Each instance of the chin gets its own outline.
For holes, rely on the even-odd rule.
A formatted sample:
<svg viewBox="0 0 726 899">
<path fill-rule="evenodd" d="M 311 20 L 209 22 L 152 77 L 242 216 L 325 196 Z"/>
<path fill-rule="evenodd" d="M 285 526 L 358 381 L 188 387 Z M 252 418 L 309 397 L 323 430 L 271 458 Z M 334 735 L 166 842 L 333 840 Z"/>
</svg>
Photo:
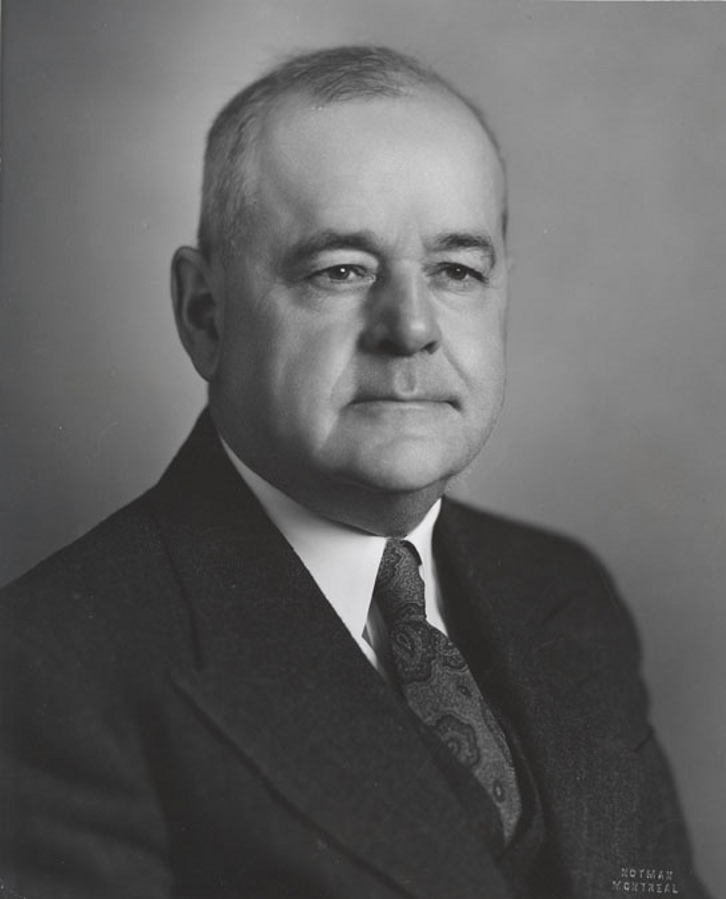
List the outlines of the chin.
<svg viewBox="0 0 726 899">
<path fill-rule="evenodd" d="M 464 469 L 470 460 L 464 456 L 454 457 L 450 452 L 437 454 L 431 452 L 431 447 L 405 446 L 394 450 L 381 451 L 359 456 L 354 466 L 348 470 L 346 480 L 366 489 L 383 493 L 412 493 L 424 491 L 440 486 L 442 492 L 450 479 Z"/>
</svg>

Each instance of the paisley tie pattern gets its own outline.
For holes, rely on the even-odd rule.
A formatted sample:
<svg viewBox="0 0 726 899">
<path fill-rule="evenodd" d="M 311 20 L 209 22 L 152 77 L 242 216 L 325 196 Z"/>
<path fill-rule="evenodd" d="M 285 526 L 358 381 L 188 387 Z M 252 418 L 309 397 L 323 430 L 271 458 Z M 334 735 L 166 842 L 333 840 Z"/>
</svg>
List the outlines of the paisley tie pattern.
<svg viewBox="0 0 726 899">
<path fill-rule="evenodd" d="M 505 841 L 509 843 L 521 814 L 521 800 L 511 755 L 504 734 L 484 700 L 462 655 L 449 638 L 427 622 L 425 615 L 424 584 L 419 572 L 420 559 L 414 546 L 407 541 L 388 539 L 378 573 L 373 599 L 377 603 L 388 630 L 390 650 L 398 681 L 408 705 L 429 728 L 444 742 L 460 763 L 470 770 L 488 793 L 499 813 Z"/>
</svg>

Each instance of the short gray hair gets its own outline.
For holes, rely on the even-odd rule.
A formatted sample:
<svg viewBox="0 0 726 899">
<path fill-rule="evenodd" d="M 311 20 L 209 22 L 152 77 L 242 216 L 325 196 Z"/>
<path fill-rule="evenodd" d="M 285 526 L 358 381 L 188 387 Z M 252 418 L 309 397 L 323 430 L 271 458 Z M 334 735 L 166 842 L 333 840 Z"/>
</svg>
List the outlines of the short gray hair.
<svg viewBox="0 0 726 899">
<path fill-rule="evenodd" d="M 246 200 L 244 165 L 259 133 L 262 122 L 273 106 L 289 96 L 306 95 L 323 104 L 355 100 L 405 96 L 421 88 L 431 88 L 445 91 L 462 101 L 474 115 L 491 141 L 503 166 L 504 162 L 498 143 L 481 110 L 459 91 L 425 64 L 408 55 L 381 46 L 343 46 L 292 56 L 238 93 L 224 106 L 214 121 L 208 133 L 205 153 L 201 211 L 198 229 L 198 248 L 208 260 L 218 250 L 224 260 L 233 252 L 241 225 Z M 506 231 L 506 203 L 503 213 L 503 226 Z"/>
</svg>

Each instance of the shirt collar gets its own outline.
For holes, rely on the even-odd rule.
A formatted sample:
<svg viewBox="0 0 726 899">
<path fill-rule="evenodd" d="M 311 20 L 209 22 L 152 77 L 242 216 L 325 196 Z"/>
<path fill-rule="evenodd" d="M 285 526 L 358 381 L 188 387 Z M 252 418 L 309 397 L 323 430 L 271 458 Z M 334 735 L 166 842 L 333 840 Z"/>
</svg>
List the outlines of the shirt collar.
<svg viewBox="0 0 726 899">
<path fill-rule="evenodd" d="M 377 573 L 387 538 L 361 532 L 319 515 L 302 506 L 258 475 L 242 462 L 222 439 L 222 444 L 233 465 L 261 504 L 269 517 L 291 545 L 355 640 L 360 643 L 363 637 Z M 415 529 L 406 537 L 416 548 L 422 561 L 422 574 L 427 588 L 436 582 L 432 546 L 432 534 L 442 503 L 438 500 Z M 427 605 L 435 599 L 431 590 L 427 589 Z"/>
</svg>

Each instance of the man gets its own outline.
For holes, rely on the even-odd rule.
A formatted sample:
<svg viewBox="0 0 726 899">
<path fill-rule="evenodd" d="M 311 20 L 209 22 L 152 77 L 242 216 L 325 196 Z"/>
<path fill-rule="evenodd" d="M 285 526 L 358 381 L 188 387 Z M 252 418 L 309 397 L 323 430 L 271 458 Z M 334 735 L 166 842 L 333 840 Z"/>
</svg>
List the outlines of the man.
<svg viewBox="0 0 726 899">
<path fill-rule="evenodd" d="M 197 897 L 377 897 L 586 899 L 630 891 L 701 897 L 668 771 L 647 722 L 633 627 L 596 562 L 571 542 L 442 500 L 447 484 L 476 457 L 492 428 L 502 401 L 507 284 L 505 181 L 500 155 L 481 114 L 439 77 L 411 59 L 381 48 L 341 48 L 295 58 L 243 91 L 221 112 L 209 134 L 198 249 L 181 248 L 174 257 L 172 285 L 177 328 L 196 369 L 209 385 L 209 407 L 159 485 L 13 586 L 4 598 L 7 708 L 2 806 L 6 821 L 1 875 L 8 894 L 29 897 Z"/>
</svg>

